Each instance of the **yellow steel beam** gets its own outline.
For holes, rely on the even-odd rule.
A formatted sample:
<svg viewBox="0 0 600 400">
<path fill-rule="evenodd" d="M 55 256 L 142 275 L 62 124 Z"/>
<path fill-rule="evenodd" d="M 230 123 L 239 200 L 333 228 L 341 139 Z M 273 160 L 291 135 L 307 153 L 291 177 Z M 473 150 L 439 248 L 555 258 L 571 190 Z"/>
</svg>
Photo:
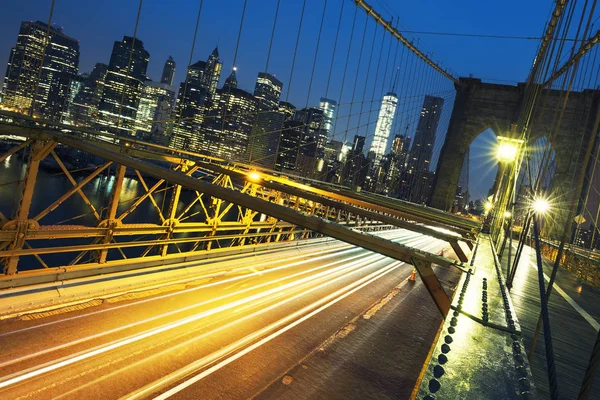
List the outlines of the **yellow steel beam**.
<svg viewBox="0 0 600 400">
<path fill-rule="evenodd" d="M 51 134 L 61 143 L 95 155 L 141 171 L 159 178 L 165 179 L 171 182 L 215 197 L 220 199 L 238 204 L 254 210 L 308 229 L 387 256 L 411 264 L 415 259 L 430 264 L 434 263 L 445 266 L 457 266 L 457 263 L 437 255 L 421 251 L 375 236 L 361 232 L 357 232 L 337 224 L 312 216 L 305 215 L 289 208 L 282 206 L 226 188 L 221 187 L 189 176 L 138 160 L 124 154 L 112 152 L 102 148 L 70 138 L 58 133 Z M 449 300 L 437 278 L 423 281 L 443 316 L 446 316 L 449 310 Z M 418 269 L 423 268 L 419 265 L 414 266 Z"/>
</svg>

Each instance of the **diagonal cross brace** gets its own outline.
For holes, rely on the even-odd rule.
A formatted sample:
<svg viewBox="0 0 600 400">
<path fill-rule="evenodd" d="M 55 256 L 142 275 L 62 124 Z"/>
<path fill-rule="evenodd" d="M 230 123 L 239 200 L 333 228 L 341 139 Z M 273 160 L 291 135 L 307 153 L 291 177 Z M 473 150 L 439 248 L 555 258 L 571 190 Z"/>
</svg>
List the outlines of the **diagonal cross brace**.
<svg viewBox="0 0 600 400">
<path fill-rule="evenodd" d="M 420 275 L 424 277 L 423 282 L 444 318 L 449 310 L 449 301 L 439 281 L 431 269 L 432 263 L 444 266 L 455 266 L 456 264 L 450 260 L 427 252 L 421 251 L 375 236 L 361 232 L 357 232 L 337 224 L 312 216 L 302 214 L 290 208 L 282 206 L 226 188 L 193 178 L 184 174 L 138 160 L 123 154 L 113 152 L 90 144 L 75 140 L 58 133 L 51 133 L 59 142 L 106 159 L 180 185 L 254 210 L 308 229 L 392 258 L 414 265 Z"/>
</svg>

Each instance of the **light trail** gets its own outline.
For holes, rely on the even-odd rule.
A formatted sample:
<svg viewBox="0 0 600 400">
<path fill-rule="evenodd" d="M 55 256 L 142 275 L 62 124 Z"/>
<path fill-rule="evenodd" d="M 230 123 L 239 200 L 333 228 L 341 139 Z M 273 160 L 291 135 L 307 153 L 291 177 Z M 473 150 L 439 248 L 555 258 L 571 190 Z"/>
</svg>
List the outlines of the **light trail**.
<svg viewBox="0 0 600 400">
<path fill-rule="evenodd" d="M 203 289 L 212 286 L 223 283 L 223 281 L 219 281 L 171 293 L 164 294 L 154 297 L 139 300 L 107 309 L 93 311 L 86 314 L 63 318 L 59 320 L 48 322 L 25 328 L 0 334 L 0 337 L 6 336 L 48 326 L 83 318 L 92 317 L 107 312 L 159 300 L 163 300 L 167 298 L 184 294 Z M 320 257 L 312 258 L 313 254 L 324 254 L 336 252 L 340 248 L 344 248 L 347 250 L 342 250 L 343 254 L 354 251 L 365 251 L 362 249 L 352 245 L 343 245 L 332 249 L 324 249 L 311 254 L 310 259 L 305 260 L 308 262 L 324 259 L 339 255 L 340 253 L 332 254 Z M 168 285 L 173 285 L 181 282 L 185 283 L 196 280 L 219 277 L 228 274 L 248 270 L 251 266 L 243 266 L 224 272 L 194 277 L 193 279 L 187 278 L 181 281 L 169 282 Z M 401 238 L 409 239 L 404 243 L 412 243 L 414 239 L 424 238 L 422 235 L 406 231 L 411 235 L 407 236 L 400 235 L 402 230 L 394 230 L 390 232 L 383 232 L 387 235 L 391 233 L 396 233 L 391 240 Z M 261 268 L 283 261 L 279 258 L 278 259 L 267 261 L 257 265 L 253 268 Z M 283 268 L 300 265 L 302 264 L 293 263 L 285 266 L 270 269 L 260 272 L 265 273 L 279 270 Z M 309 257 L 306 253 L 286 258 L 286 261 Z M 247 275 L 236 277 L 230 279 L 240 280 L 255 274 L 247 274 Z"/>
<path fill-rule="evenodd" d="M 389 273 L 400 265 L 405 264 L 397 261 L 380 270 L 372 273 L 366 277 L 333 293 L 318 301 L 297 311 L 289 316 L 282 319 L 222 349 L 215 355 L 211 358 L 219 358 L 234 351 L 238 348 L 247 344 L 274 329 L 282 325 L 284 326 L 255 343 L 245 348 L 216 364 L 199 374 L 187 380 L 155 398 L 157 400 L 166 399 L 196 383 L 207 376 L 263 345 L 324 310 Z M 197 362 L 185 367 L 166 377 L 169 382 L 180 379 L 204 367 L 202 359 Z M 162 380 L 156 384 L 164 387 Z M 312 309 L 314 310 L 303 316 L 301 315 Z M 140 397 L 128 396 L 132 400 Z M 322 303 L 326 303 L 315 309 L 313 309 Z M 287 326 L 283 324 L 290 322 Z"/>
<path fill-rule="evenodd" d="M 286 280 L 292 279 L 299 276 L 305 275 L 318 270 L 326 268 L 364 256 L 362 253 L 358 255 L 339 260 L 290 275 L 282 277 L 221 296 L 165 313 L 161 314 L 112 329 L 65 343 L 60 345 L 49 348 L 32 353 L 0 363 L 0 368 L 2 368 L 56 351 L 60 350 L 93 340 L 147 323 L 173 315 L 187 311 L 221 300 L 254 290 Z M 318 257 L 314 259 L 308 260 L 270 269 L 264 272 L 266 273 L 284 269 L 294 266 L 323 259 Z M 201 286 L 204 288 L 245 279 L 254 274 L 231 278 L 226 280 Z M 420 240 L 411 241 L 410 243 L 417 244 L 425 240 L 421 237 Z M 345 251 L 342 253 L 347 253 L 350 251 Z"/>
<path fill-rule="evenodd" d="M 154 321 L 197 308 L 205 305 L 232 297 L 286 280 L 292 279 L 299 276 L 305 275 L 318 270 L 331 267 L 337 264 L 364 257 L 363 253 L 358 255 L 339 260 L 290 275 L 279 278 L 269 281 L 218 297 L 214 298 L 161 314 L 112 329 L 88 336 L 56 346 L 25 355 L 21 357 L 12 359 L 4 362 L 0 364 L 0 369 L 13 364 L 66 348 L 108 335 Z M 249 274 L 202 286 L 205 288 L 243 279 L 256 274 Z M 292 265 L 277 267 L 265 272 L 272 272 L 291 267 Z M 315 260 L 305 260 L 305 262 L 312 262 Z M 300 263 L 293 263 L 299 266 Z"/>
<path fill-rule="evenodd" d="M 4 378 L 0 383 L 0 388 L 4 388 L 23 381 L 86 359 L 90 358 L 141 340 L 218 313 L 265 297 L 323 277 L 327 277 L 339 271 L 344 271 L 369 262 L 386 257 L 375 254 L 349 264 L 345 266 L 339 267 L 283 285 L 279 287 L 229 303 L 178 321 L 164 325 L 124 339 L 112 342 L 106 345 L 99 346 L 91 350 L 81 352 L 71 356 L 17 373 Z M 216 299 L 212 299 L 208 302 L 216 301 Z M 222 297 L 230 297 L 230 295 L 226 295 Z"/>
<path fill-rule="evenodd" d="M 207 336 L 235 325 L 244 320 L 250 319 L 298 298 L 304 295 L 306 293 L 301 293 L 271 306 L 267 309 L 260 310 L 254 313 L 244 317 L 240 320 L 237 320 L 211 331 L 182 343 L 177 344 L 174 348 L 170 348 L 159 353 L 155 354 L 150 357 L 137 362 L 124 368 L 125 369 L 135 367 L 159 357 L 163 356 L 172 351 L 188 346 L 197 341 Z M 180 377 L 193 372 L 186 371 L 191 367 L 187 366 L 185 373 L 181 370 L 153 383 L 142 388 L 121 398 L 124 399 L 137 399 L 142 398 L 157 390 L 160 386 L 164 387 L 178 378 L 174 374 Z M 221 350 L 218 354 L 214 353 L 201 359 L 205 361 L 207 366 L 209 360 L 215 361 L 223 355 Z M 311 292 L 319 289 L 330 284 L 326 283 L 310 290 Z M 392 264 L 397 263 L 396 267 L 405 264 L 403 263 L 393 262 Z M 111 374 L 117 374 L 123 371 L 123 369 L 114 372 Z M 436 247 L 436 245 L 426 247 L 429 249 Z M 312 305 L 324 301 L 322 299 Z M 108 377 L 103 377 L 96 380 L 101 380 Z M 197 363 L 193 364 L 198 367 L 196 364 L 200 363 L 200 359 Z M 373 273 L 375 274 L 382 271 L 380 270 Z M 369 268 L 366 266 L 360 269 Z M 345 277 L 341 277 L 337 280 L 344 278 Z M 355 282 L 349 286 L 356 284 Z M 361 288 L 365 286 L 364 284 Z"/>
</svg>

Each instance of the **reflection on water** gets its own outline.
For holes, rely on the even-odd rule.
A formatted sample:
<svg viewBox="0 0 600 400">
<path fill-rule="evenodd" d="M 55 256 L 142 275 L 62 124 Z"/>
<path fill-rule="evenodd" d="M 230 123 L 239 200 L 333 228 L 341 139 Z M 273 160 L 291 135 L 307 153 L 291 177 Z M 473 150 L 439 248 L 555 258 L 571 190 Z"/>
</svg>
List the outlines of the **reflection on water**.
<svg viewBox="0 0 600 400">
<path fill-rule="evenodd" d="M 10 219 L 14 217 L 25 172 L 27 160 L 18 155 L 13 155 L 0 164 L 0 211 Z M 62 172 L 40 168 L 35 185 L 33 199 L 29 215 L 32 219 L 74 187 Z M 96 226 L 98 222 L 92 211 L 81 198 L 80 194 L 75 193 L 38 221 L 43 225 L 75 225 Z M 115 165 L 100 174 L 82 188 L 83 192 L 101 216 L 101 219 L 105 219 L 110 196 L 115 184 Z M 122 186 L 117 216 L 128 210 L 135 201 L 146 192 L 136 177 L 126 176 Z M 159 213 L 149 199 L 145 199 L 129 214 L 123 219 L 123 223 L 140 223 L 161 224 Z M 76 239 L 44 240 L 29 241 L 33 247 L 48 247 L 83 244 L 90 244 L 93 239 Z M 49 266 L 67 265 L 76 254 L 70 254 L 49 254 L 42 257 Z M 171 191 L 159 191 L 152 194 L 154 201 L 160 206 L 169 204 Z M 191 191 L 182 190 L 177 216 L 196 195 Z M 21 258 L 19 270 L 39 268 L 40 264 L 31 256 Z M 197 215 L 185 222 L 203 221 L 202 207 L 198 202 L 188 213 Z M 139 240 L 151 240 L 151 236 L 142 237 L 128 236 L 119 238 L 119 241 Z M 123 249 L 128 258 L 138 256 L 142 249 Z M 73 176 L 77 184 L 89 175 L 81 173 Z M 110 250 L 109 259 L 122 258 L 117 250 Z M 235 219 L 237 210 L 234 206 L 226 219 L 231 220 Z M 144 177 L 149 188 L 156 184 L 156 180 L 149 177 Z M 194 232 L 183 236 L 198 236 Z M 180 246 L 181 250 L 185 250 L 188 246 Z"/>
</svg>

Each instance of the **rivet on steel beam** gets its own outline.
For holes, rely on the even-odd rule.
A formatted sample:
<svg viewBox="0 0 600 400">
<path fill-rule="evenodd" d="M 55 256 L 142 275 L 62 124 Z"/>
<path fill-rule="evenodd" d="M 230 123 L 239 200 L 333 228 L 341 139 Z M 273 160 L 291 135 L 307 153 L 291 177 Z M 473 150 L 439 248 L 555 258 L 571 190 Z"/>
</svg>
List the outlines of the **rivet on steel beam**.
<svg viewBox="0 0 600 400">
<path fill-rule="evenodd" d="M 441 386 L 440 382 L 436 379 L 431 379 L 429 382 L 429 388 L 430 392 L 435 393 L 441 388 Z"/>
</svg>

